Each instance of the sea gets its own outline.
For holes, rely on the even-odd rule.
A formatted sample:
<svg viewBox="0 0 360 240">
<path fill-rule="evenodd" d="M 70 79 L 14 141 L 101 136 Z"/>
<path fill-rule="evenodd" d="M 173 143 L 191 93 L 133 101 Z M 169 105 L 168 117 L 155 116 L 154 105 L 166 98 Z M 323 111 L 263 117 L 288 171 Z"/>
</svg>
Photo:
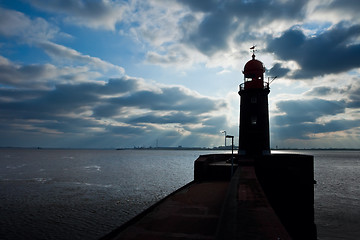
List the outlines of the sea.
<svg viewBox="0 0 360 240">
<path fill-rule="evenodd" d="M 190 150 L 93 150 L 29 149 L 1 148 L 0 153 L 0 240 L 43 239 L 55 240 L 82 239 L 98 239 L 132 218 L 172 192 L 193 180 L 194 161 L 199 155 L 229 152 L 230 151 Z M 341 239 L 356 240 L 360 239 L 360 151 L 320 150 L 288 150 L 286 151 L 273 151 L 273 153 L 296 153 L 314 155 L 315 179 L 315 216 L 318 232 L 318 240 L 336 240 Z"/>
</svg>

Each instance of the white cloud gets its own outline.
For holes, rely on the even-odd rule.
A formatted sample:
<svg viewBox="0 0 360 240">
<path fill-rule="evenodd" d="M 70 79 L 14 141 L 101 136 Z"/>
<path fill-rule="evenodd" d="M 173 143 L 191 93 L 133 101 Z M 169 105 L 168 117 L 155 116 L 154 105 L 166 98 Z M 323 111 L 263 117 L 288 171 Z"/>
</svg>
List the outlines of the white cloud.
<svg viewBox="0 0 360 240">
<path fill-rule="evenodd" d="M 224 69 L 220 71 L 215 74 L 220 75 L 231 73 L 231 71 L 227 69 Z"/>
<path fill-rule="evenodd" d="M 4 57 L 0 55 L 0 84 L 4 86 L 10 87 L 32 89 L 51 89 L 57 84 L 65 84 L 63 83 L 73 84 L 83 82 L 88 82 L 101 76 L 103 76 L 100 73 L 92 71 L 87 67 L 80 67 L 82 66 L 75 67 L 67 66 L 63 67 L 59 67 L 52 64 L 34 64 L 26 65 L 16 64 Z"/>
<path fill-rule="evenodd" d="M 126 4 L 117 1 L 103 0 L 96 1 L 90 0 L 71 0 L 73 1 L 55 0 L 50 1 L 42 0 L 31 0 L 30 3 L 34 6 L 40 9 L 58 14 L 65 14 L 65 21 L 70 24 L 85 26 L 91 28 L 98 29 L 115 30 L 117 23 L 123 20 L 124 16 L 124 12 L 126 9 Z"/>
<path fill-rule="evenodd" d="M 70 71 L 69 76 L 73 76 L 71 72 L 73 69 L 77 69 L 76 79 L 83 79 L 79 73 L 78 70 L 85 67 L 88 72 L 93 74 L 92 79 L 99 77 L 99 73 L 94 73 L 94 71 L 100 71 L 108 73 L 107 76 L 120 76 L 124 74 L 124 69 L 120 67 L 96 57 L 83 54 L 75 50 L 59 44 L 52 42 L 53 39 L 62 36 L 68 36 L 67 34 L 63 33 L 56 27 L 41 18 L 32 19 L 20 12 L 6 9 L 0 8 L 0 34 L 8 38 L 14 38 L 22 43 L 36 46 L 41 48 L 51 57 L 64 65 L 69 66 Z M 45 67 L 49 73 L 54 72 L 55 65 L 48 64 L 43 66 L 30 65 L 25 69 L 20 68 L 21 71 L 18 71 L 17 66 L 13 65 L 13 71 L 19 73 L 23 71 L 36 68 L 40 71 L 46 72 Z M 34 81 L 38 83 L 46 79 L 51 79 L 48 77 L 42 77 L 38 80 Z M 91 74 L 83 74 L 83 76 L 89 77 Z M 0 60 L 4 63 L 4 57 Z M 14 83 L 15 79 L 10 82 Z M 72 77 L 68 77 L 73 80 Z"/>
<path fill-rule="evenodd" d="M 9 37 L 16 37 L 21 41 L 27 43 L 31 43 L 53 39 L 56 36 L 60 35 L 58 27 L 52 25 L 42 18 L 31 19 L 22 13 L 17 11 L 0 8 L 0 34 Z"/>
<path fill-rule="evenodd" d="M 140 41 L 148 42 L 152 46 L 157 48 L 164 47 L 164 44 L 169 44 L 178 43 L 181 37 L 181 33 L 178 29 L 178 22 L 183 18 L 186 13 L 181 7 L 181 6 L 174 1 L 170 3 L 167 1 L 158 1 L 150 0 L 152 1 L 132 0 L 129 4 L 126 21 L 131 27 L 130 27 Z"/>
<path fill-rule="evenodd" d="M 307 9 L 307 22 L 315 21 L 322 22 L 331 22 L 332 24 L 336 24 L 342 21 L 349 21 L 355 24 L 359 24 L 360 22 L 358 15 L 360 8 L 359 1 L 347 0 L 310 0 Z"/>
<path fill-rule="evenodd" d="M 49 42 L 41 42 L 43 43 L 39 43 L 39 46 L 43 48 L 46 53 L 52 57 L 61 61 L 71 61 L 75 63 L 77 63 L 89 65 L 96 69 L 100 69 L 104 71 L 107 71 L 114 70 L 119 74 L 123 75 L 125 70 L 121 67 L 105 61 L 100 59 L 101 58 L 94 57 L 87 55 L 82 54 L 79 52 L 75 50 L 55 43 Z"/>
</svg>

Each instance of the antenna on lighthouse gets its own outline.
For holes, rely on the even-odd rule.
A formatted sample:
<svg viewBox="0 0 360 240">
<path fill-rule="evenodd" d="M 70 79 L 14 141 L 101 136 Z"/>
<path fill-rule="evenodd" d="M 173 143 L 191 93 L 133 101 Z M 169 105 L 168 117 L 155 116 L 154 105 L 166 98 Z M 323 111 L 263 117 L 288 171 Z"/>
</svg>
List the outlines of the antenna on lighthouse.
<svg viewBox="0 0 360 240">
<path fill-rule="evenodd" d="M 278 77 L 276 76 L 274 77 L 272 77 L 272 79 L 269 83 L 269 85 Z M 269 78 L 270 80 L 270 77 Z M 268 79 L 268 81 L 269 81 L 269 80 Z"/>
</svg>

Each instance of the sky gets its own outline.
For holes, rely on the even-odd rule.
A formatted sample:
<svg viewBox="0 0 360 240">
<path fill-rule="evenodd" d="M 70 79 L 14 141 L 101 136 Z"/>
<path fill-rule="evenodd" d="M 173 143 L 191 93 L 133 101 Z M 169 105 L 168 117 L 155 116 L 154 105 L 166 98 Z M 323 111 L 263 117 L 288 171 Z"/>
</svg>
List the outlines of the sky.
<svg viewBox="0 0 360 240">
<path fill-rule="evenodd" d="M 250 47 L 256 45 L 256 58 L 266 66 L 265 79 L 277 76 L 270 86 L 269 103 L 271 148 L 360 148 L 360 1 L 348 0 L 137 0 L 0 0 L 0 147 L 114 148 L 141 147 L 210 147 L 224 145 L 224 130 L 238 140 L 239 118 L 239 86 L 244 80 L 242 72 L 245 63 L 251 59 Z"/>
</svg>

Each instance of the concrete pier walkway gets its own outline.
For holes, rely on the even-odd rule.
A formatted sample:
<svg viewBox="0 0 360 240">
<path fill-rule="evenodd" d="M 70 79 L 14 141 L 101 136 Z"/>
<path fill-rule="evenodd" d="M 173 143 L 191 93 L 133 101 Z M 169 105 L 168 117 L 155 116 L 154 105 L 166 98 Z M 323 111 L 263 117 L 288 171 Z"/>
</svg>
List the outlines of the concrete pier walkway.
<svg viewBox="0 0 360 240">
<path fill-rule="evenodd" d="M 240 166 L 235 173 L 231 181 L 212 181 L 194 182 L 172 195 L 146 213 L 139 217 L 130 224 L 126 224 L 103 238 L 104 239 L 156 239 L 160 240 L 189 239 L 268 239 L 280 240 L 291 239 L 268 202 L 256 177 L 254 167 L 252 166 Z"/>
<path fill-rule="evenodd" d="M 287 232 L 269 203 L 259 183 L 255 174 L 255 170 L 253 166 L 241 166 L 235 173 L 229 186 L 227 196 L 223 206 L 223 210 L 218 226 L 217 239 L 242 239 L 240 240 L 266 239 L 283 240 L 291 238 Z"/>
<path fill-rule="evenodd" d="M 108 236 L 102 239 L 131 239 L 135 240 L 154 239 L 162 240 L 169 239 L 214 239 L 216 234 L 217 226 L 229 182 L 204 182 L 202 183 L 194 183 L 189 185 L 185 188 L 175 194 L 170 196 L 163 202 L 157 206 L 149 213 L 135 223 L 124 229 L 116 230 Z"/>
</svg>

